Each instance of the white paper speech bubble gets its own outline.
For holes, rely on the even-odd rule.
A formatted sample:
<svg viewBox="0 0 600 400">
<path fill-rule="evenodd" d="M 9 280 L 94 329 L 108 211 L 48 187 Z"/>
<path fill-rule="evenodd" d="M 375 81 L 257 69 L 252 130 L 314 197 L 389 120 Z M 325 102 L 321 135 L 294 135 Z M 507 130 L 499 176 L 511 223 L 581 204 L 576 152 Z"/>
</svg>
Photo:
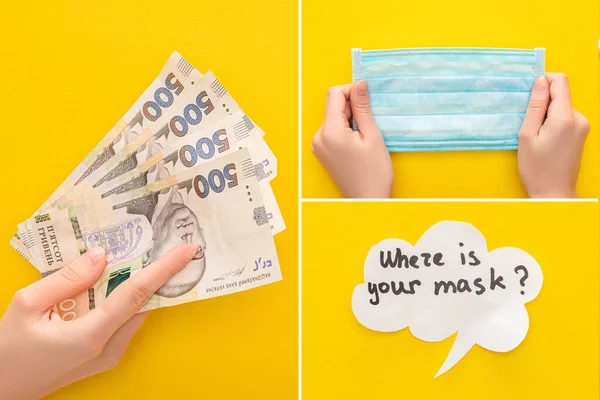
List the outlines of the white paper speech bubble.
<svg viewBox="0 0 600 400">
<path fill-rule="evenodd" d="M 541 289 L 543 278 L 540 266 L 526 251 L 512 247 L 504 247 L 488 251 L 484 236 L 468 222 L 442 221 L 429 228 L 414 246 L 400 239 L 386 239 L 371 247 L 364 264 L 365 283 L 358 285 L 353 292 L 352 309 L 358 321 L 367 328 L 382 332 L 394 332 L 408 327 L 413 336 L 426 342 L 439 342 L 458 332 L 451 351 L 435 377 L 439 376 L 455 365 L 476 344 L 494 352 L 507 352 L 517 347 L 525 338 L 529 325 L 529 320 L 525 304 L 535 298 Z"/>
</svg>

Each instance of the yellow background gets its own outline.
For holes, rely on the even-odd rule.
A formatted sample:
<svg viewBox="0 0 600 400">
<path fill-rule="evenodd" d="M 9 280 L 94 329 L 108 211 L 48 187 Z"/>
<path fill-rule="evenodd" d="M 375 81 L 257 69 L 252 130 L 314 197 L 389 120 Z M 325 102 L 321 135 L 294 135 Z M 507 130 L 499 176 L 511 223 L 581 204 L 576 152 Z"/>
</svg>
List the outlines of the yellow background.
<svg viewBox="0 0 600 400">
<path fill-rule="evenodd" d="M 416 1 L 374 0 L 366 2 L 361 0 L 303 0 L 303 197 L 337 197 L 341 195 L 310 151 L 311 139 L 323 120 L 325 97 L 328 87 L 352 82 L 350 48 L 377 49 L 408 47 L 506 47 L 523 48 L 546 47 L 546 70 L 565 72 L 571 78 L 573 106 L 587 116 L 593 127 L 587 142 L 578 184 L 579 195 L 585 197 L 599 197 L 599 125 L 600 93 L 597 39 L 600 30 L 598 0 L 529 0 L 482 1 L 478 0 L 428 0 Z M 525 197 L 518 174 L 516 151 L 472 152 L 394 153 L 392 157 L 395 173 L 394 197 Z"/>
<path fill-rule="evenodd" d="M 598 400 L 598 340 L 599 232 L 597 203 L 526 203 L 303 203 L 303 390 L 305 399 L 443 399 L 454 400 L 557 399 Z M 359 324 L 351 310 L 353 288 L 364 281 L 363 264 L 370 247 L 383 239 L 397 237 L 414 244 L 429 227 L 441 220 L 465 221 L 474 225 L 486 238 L 488 250 L 509 245 L 525 250 L 539 262 L 545 277 L 539 296 L 527 305 L 530 321 L 529 333 L 521 345 L 509 353 L 494 353 L 476 346 L 452 369 L 437 379 L 432 379 L 452 347 L 453 337 L 439 343 L 427 343 L 414 338 L 407 329 L 392 334 L 371 331 Z"/>
<path fill-rule="evenodd" d="M 251 118 L 268 134 L 264 137 L 279 160 L 279 174 L 272 184 L 288 227 L 276 240 L 284 281 L 247 292 L 153 312 L 132 343 L 118 369 L 78 383 L 54 395 L 52 399 L 176 399 L 193 398 L 216 399 L 296 399 L 297 391 L 297 145 L 297 7 L 296 1 L 139 1 L 110 0 L 99 2 L 57 0 L 48 2 L 5 2 L 0 17 L 1 54 L 0 73 L 0 107 L 3 123 L 1 169 L 4 180 L 0 206 L 0 258 L 3 264 L 0 273 L 0 314 L 4 311 L 14 291 L 40 278 L 36 271 L 7 245 L 17 223 L 29 217 L 140 95 L 160 71 L 172 51 L 177 50 L 201 71 L 212 70 Z"/>
</svg>

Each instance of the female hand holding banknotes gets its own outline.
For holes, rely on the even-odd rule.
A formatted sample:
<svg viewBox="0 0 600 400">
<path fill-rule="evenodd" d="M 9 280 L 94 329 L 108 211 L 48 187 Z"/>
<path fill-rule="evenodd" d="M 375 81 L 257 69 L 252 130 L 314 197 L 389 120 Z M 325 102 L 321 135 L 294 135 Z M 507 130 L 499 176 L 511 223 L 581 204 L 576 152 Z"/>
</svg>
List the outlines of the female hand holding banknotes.
<svg viewBox="0 0 600 400">
<path fill-rule="evenodd" d="M 136 314 L 160 287 L 186 266 L 199 249 L 193 244 L 181 244 L 119 286 L 106 301 L 103 306 L 84 317 L 71 322 L 65 322 L 53 310 L 54 305 L 88 289 L 99 279 L 106 265 L 104 250 L 100 248 L 93 248 L 72 263 L 53 274 L 17 292 L 0 322 L 0 398 L 14 400 L 39 398 L 59 388 L 86 377 L 111 369 L 117 365 L 133 336 L 146 318 L 147 313 Z"/>
</svg>

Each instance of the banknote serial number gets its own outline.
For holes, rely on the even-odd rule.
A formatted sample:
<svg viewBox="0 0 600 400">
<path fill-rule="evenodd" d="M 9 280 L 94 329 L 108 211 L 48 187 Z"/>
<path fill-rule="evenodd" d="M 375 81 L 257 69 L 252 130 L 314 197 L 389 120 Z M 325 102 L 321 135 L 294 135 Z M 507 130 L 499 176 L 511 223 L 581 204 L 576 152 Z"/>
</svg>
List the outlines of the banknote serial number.
<svg viewBox="0 0 600 400">
<path fill-rule="evenodd" d="M 252 271 L 254 272 L 257 271 L 262 268 L 263 269 L 268 268 L 272 266 L 272 260 L 262 259 L 260 256 L 257 261 L 256 259 L 255 262 L 255 267 Z"/>
</svg>

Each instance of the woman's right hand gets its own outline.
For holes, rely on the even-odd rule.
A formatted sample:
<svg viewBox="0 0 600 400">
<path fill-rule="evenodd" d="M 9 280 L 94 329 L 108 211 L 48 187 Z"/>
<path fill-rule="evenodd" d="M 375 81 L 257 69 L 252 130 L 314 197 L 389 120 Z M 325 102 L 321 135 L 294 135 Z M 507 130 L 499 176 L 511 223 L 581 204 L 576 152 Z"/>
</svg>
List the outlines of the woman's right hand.
<svg viewBox="0 0 600 400">
<path fill-rule="evenodd" d="M 197 252 L 197 247 L 190 244 L 183 244 L 174 248 L 154 263 L 138 272 L 116 288 L 106 300 L 102 307 L 94 310 L 84 317 L 68 322 L 64 321 L 53 310 L 53 306 L 90 288 L 102 276 L 106 263 L 104 250 L 100 248 L 91 249 L 72 263 L 49 276 L 17 292 L 0 322 L 0 399 L 20 400 L 25 399 L 37 399 L 73 382 L 112 368 L 118 363 L 133 336 L 145 319 L 147 313 L 137 314 L 159 288 L 178 272 L 183 269 Z"/>
</svg>

